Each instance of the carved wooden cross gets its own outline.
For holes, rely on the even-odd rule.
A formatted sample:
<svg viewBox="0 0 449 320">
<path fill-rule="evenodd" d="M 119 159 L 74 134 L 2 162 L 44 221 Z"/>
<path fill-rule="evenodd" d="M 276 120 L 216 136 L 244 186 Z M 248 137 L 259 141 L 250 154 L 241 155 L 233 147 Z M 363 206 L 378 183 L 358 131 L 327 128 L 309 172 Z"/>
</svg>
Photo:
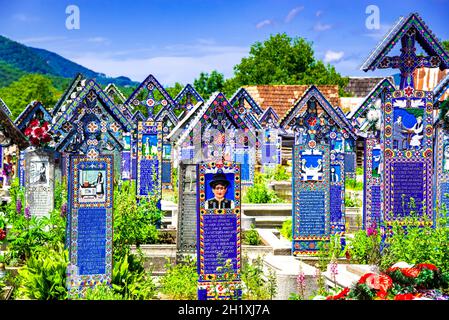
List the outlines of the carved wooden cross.
<svg viewBox="0 0 449 320">
<path fill-rule="evenodd" d="M 414 88 L 413 73 L 417 68 L 425 67 L 434 68 L 440 66 L 441 59 L 437 56 L 427 56 L 427 57 L 416 55 L 416 49 L 415 45 L 416 39 L 416 28 L 410 28 L 406 34 L 401 39 L 401 43 L 402 47 L 400 56 L 386 57 L 381 61 L 378 67 L 380 69 L 395 68 L 401 71 L 400 89 L 404 89 L 408 87 Z"/>
</svg>

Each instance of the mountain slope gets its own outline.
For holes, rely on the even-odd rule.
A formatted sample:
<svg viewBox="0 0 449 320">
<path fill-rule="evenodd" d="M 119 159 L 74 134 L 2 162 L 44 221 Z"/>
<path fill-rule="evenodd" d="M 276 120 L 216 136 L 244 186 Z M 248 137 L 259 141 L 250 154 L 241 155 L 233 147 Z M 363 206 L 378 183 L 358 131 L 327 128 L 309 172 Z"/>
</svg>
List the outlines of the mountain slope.
<svg viewBox="0 0 449 320">
<path fill-rule="evenodd" d="M 57 77 L 70 78 L 75 77 L 77 73 L 81 73 L 87 78 L 95 78 L 97 82 L 103 85 L 110 83 L 122 86 L 137 86 L 139 83 L 125 77 L 110 78 L 103 74 L 96 72 L 78 64 L 50 51 L 42 49 L 29 47 L 7 38 L 0 35 L 0 60 L 12 67 L 20 70 L 26 73 L 35 73 L 49 75 Z"/>
<path fill-rule="evenodd" d="M 26 74 L 26 72 L 14 67 L 7 63 L 3 61 L 0 61 L 0 88 L 3 87 L 7 86 L 13 82 L 17 80 L 22 76 Z"/>
<path fill-rule="evenodd" d="M 99 74 L 91 70 L 69 60 L 64 58 L 57 54 L 47 50 L 43 49 L 29 47 L 29 50 L 40 57 L 52 70 L 54 75 L 70 78 L 75 77 L 78 73 L 82 73 L 86 78 L 91 78 L 98 77 Z M 100 74 L 104 77 L 106 75 Z"/>
<path fill-rule="evenodd" d="M 45 60 L 31 50 L 26 46 L 17 42 L 11 40 L 0 35 L 0 60 L 5 62 L 14 67 L 26 72 L 31 73 L 50 74 L 54 71 L 46 64 Z"/>
</svg>

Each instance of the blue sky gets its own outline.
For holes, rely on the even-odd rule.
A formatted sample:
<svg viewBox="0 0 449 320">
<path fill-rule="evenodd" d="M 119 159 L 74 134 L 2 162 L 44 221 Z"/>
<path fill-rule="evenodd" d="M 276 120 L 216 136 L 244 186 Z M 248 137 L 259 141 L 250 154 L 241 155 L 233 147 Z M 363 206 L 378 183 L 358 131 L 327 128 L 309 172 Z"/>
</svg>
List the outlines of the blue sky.
<svg viewBox="0 0 449 320">
<path fill-rule="evenodd" d="M 52 51 L 96 71 L 112 76 L 124 75 L 141 82 L 150 72 L 166 86 L 176 82 L 192 83 L 201 71 L 209 72 L 215 69 L 230 78 L 233 73 L 233 66 L 249 53 L 249 49 L 254 42 L 267 40 L 271 34 L 284 32 L 292 37 L 301 36 L 312 42 L 316 57 L 334 65 L 341 74 L 351 76 L 371 76 L 389 74 L 393 71 L 382 72 L 378 71 L 366 73 L 359 70 L 360 65 L 399 17 L 407 15 L 411 12 L 418 12 L 437 37 L 443 40 L 449 39 L 449 0 L 434 0 L 402 1 L 384 0 L 362 1 L 341 1 L 251 0 L 169 1 L 157 0 L 137 1 L 69 0 L 0 0 L 0 34 L 27 45 Z M 70 30 L 66 29 L 66 9 L 68 5 L 76 5 L 80 11 L 80 30 Z M 364 25 L 368 16 L 365 12 L 368 5 L 375 5 L 379 8 L 380 29 L 370 30 Z"/>
</svg>

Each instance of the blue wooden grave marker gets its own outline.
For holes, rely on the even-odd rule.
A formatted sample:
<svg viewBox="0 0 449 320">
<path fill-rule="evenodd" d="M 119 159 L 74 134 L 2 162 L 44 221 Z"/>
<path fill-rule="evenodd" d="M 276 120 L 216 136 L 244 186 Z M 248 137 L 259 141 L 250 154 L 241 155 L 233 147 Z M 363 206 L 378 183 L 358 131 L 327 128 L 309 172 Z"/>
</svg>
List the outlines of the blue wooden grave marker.
<svg viewBox="0 0 449 320">
<path fill-rule="evenodd" d="M 240 275 L 241 271 L 241 193 L 240 164 L 225 162 L 220 164 L 212 163 L 203 163 L 197 165 L 197 241 L 198 300 L 222 299 L 241 299 Z M 213 190 L 214 184 L 220 182 L 216 189 L 225 187 L 226 191 L 223 201 L 217 201 L 217 196 Z"/>
</svg>

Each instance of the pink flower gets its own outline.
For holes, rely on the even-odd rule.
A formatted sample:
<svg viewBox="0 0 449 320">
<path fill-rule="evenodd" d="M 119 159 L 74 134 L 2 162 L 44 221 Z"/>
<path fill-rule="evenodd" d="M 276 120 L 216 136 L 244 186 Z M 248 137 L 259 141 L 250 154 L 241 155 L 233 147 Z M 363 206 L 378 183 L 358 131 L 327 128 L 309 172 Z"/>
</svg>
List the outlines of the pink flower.
<svg viewBox="0 0 449 320">
<path fill-rule="evenodd" d="M 28 220 L 32 219 L 31 218 L 30 208 L 27 206 L 25 209 L 24 213 L 24 217 Z"/>
</svg>

